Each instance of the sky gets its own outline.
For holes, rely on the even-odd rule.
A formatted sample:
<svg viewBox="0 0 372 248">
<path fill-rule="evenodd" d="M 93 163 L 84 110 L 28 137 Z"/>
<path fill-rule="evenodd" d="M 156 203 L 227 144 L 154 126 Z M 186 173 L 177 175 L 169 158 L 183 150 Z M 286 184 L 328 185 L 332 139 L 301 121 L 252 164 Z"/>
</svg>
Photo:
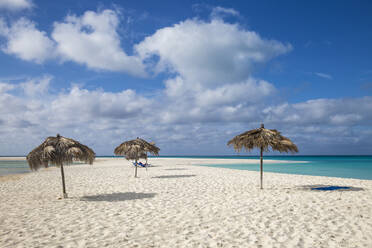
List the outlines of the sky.
<svg viewBox="0 0 372 248">
<path fill-rule="evenodd" d="M 300 155 L 372 155 L 372 1 L 343 1 L 172 1 L 66 0 L 62 1 L 34 0 L 0 0 L 0 155 L 25 155 L 49 136 L 61 135 L 75 139 L 93 148 L 97 155 L 113 155 L 114 148 L 122 142 L 139 137 L 155 142 L 161 149 L 160 155 L 224 155 L 237 154 L 226 143 L 236 135 L 264 124 L 266 128 L 278 130 L 298 146 Z M 257 150 L 241 154 L 257 155 Z"/>
</svg>

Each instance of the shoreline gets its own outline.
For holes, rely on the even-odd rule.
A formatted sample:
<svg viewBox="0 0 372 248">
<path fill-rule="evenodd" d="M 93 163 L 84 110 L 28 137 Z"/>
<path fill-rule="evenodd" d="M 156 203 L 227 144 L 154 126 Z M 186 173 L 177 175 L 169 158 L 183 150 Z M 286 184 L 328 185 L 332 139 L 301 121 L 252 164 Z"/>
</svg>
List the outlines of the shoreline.
<svg viewBox="0 0 372 248">
<path fill-rule="evenodd" d="M 176 161 L 181 159 L 186 160 L 190 160 L 186 165 L 196 166 L 207 167 L 219 169 L 226 169 L 236 171 L 243 171 L 258 172 L 260 171 L 232 168 L 218 167 L 214 167 L 213 164 L 255 164 L 259 163 L 259 159 L 239 159 L 239 163 L 237 163 L 236 159 L 228 159 L 222 158 L 218 159 L 212 158 L 181 158 L 159 157 L 150 157 L 148 161 L 167 160 L 172 160 Z M 346 179 L 368 181 L 372 181 L 372 179 L 363 179 L 348 177 L 327 176 L 317 175 L 301 174 L 280 172 L 265 171 L 264 169 L 264 174 L 268 174 L 293 175 L 315 177 L 329 178 L 342 179 Z M 263 161 L 264 163 L 271 164 L 298 163 L 310 163 L 306 161 L 276 160 L 268 159 Z M 118 157 L 96 157 L 94 164 L 112 160 L 124 161 L 129 163 L 125 158 L 116 156 Z M 34 171 L 30 171 L 26 172 L 15 173 L 0 175 L 0 182 L 8 180 L 7 177 L 12 178 L 18 176 L 26 175 Z M 0 157 L 0 161 L 14 161 L 18 160 L 22 161 L 26 160 L 26 157 L 4 157 Z M 50 166 L 49 169 L 58 168 L 55 166 Z M 204 163 L 206 165 L 200 165 Z M 19 158 L 24 158 L 20 160 Z M 43 170 L 44 168 L 39 169 Z"/>
</svg>

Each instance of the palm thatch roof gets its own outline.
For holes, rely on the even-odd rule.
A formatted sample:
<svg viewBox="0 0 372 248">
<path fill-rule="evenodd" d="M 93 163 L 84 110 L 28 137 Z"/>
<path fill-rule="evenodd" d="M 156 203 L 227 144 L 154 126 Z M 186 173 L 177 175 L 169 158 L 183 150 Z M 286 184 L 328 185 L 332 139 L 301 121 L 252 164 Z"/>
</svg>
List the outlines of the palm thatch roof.
<svg viewBox="0 0 372 248">
<path fill-rule="evenodd" d="M 253 150 L 251 149 L 258 148 L 263 149 L 263 151 L 268 152 L 270 146 L 274 150 L 279 151 L 280 153 L 284 152 L 288 153 L 289 151 L 293 153 L 298 152 L 298 148 L 291 140 L 286 137 L 282 136 L 280 132 L 274 129 L 267 129 L 262 126 L 259 128 L 248 131 L 236 136 L 227 143 L 228 146 L 233 146 L 235 150 L 240 151 L 244 148 L 248 151 Z"/>
<path fill-rule="evenodd" d="M 124 142 L 117 147 L 116 147 L 114 151 L 115 155 L 121 155 L 126 157 L 126 159 L 131 160 L 135 160 L 141 158 L 147 158 L 147 154 L 146 153 L 148 152 L 158 157 L 160 149 L 153 143 L 154 144 L 152 144 L 140 138 Z"/>
<path fill-rule="evenodd" d="M 42 167 L 48 167 L 48 164 L 51 164 L 59 166 L 65 164 L 69 164 L 75 161 L 81 161 L 87 163 L 92 164 L 95 158 L 95 154 L 93 150 L 86 146 L 72 139 L 61 136 L 58 133 L 56 137 L 49 137 L 40 145 L 34 149 L 27 155 L 27 159 L 29 166 L 31 170 L 37 170 Z"/>
<path fill-rule="evenodd" d="M 125 158 L 128 160 L 134 160 L 136 159 L 136 155 L 138 154 L 135 153 L 131 153 L 127 155 L 125 155 Z M 143 152 L 139 154 L 138 159 L 145 159 L 147 160 L 148 158 L 147 153 Z"/>
</svg>

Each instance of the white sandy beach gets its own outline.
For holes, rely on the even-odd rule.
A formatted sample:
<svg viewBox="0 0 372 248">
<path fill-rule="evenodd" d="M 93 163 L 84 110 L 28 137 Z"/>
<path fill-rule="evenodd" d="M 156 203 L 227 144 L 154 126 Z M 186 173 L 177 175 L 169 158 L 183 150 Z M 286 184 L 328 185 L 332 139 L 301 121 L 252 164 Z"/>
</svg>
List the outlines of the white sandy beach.
<svg viewBox="0 0 372 248">
<path fill-rule="evenodd" d="M 51 168 L 18 176 L 4 177 L 0 180 L 0 247 L 157 247 L 333 247 L 372 247 L 372 180 L 362 180 L 268 173 L 264 173 L 264 190 L 259 190 L 259 172 L 197 166 L 193 164 L 210 163 L 233 163 L 238 161 L 228 160 L 165 158 L 151 158 L 150 163 L 155 165 L 147 170 L 140 168 L 138 174 L 140 178 L 134 178 L 133 166 L 122 158 L 105 159 L 96 159 L 94 165 L 77 165 L 64 167 L 69 199 L 58 200 L 61 195 L 61 181 L 59 168 Z M 306 187 L 320 184 L 327 185 L 350 186 L 364 189 L 352 191 L 310 191 Z"/>
</svg>

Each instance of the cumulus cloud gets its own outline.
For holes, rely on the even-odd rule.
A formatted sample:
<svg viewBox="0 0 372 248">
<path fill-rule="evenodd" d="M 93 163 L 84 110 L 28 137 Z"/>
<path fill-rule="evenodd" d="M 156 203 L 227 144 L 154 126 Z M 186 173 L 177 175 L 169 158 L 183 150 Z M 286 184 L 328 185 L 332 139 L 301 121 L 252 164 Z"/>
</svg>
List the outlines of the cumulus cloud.
<svg viewBox="0 0 372 248">
<path fill-rule="evenodd" d="M 24 9 L 29 9 L 33 7 L 33 4 L 31 0 L 0 0 L 0 9 L 8 9 L 6 10 L 16 11 Z"/>
<path fill-rule="evenodd" d="M 92 69 L 124 72 L 138 76 L 146 76 L 144 61 L 150 71 L 161 72 L 174 72 L 182 76 L 185 80 L 214 85 L 243 81 L 251 74 L 256 64 L 263 63 L 281 54 L 289 52 L 292 48 L 290 44 L 285 44 L 275 40 L 266 40 L 255 32 L 244 29 L 237 24 L 225 23 L 222 18 L 214 18 L 208 22 L 195 19 L 188 19 L 173 26 L 160 29 L 135 46 L 131 56 L 122 49 L 120 37 L 117 31 L 119 27 L 119 17 L 116 11 L 106 9 L 102 11 L 86 11 L 82 16 L 69 15 L 61 22 L 55 22 L 50 39 L 44 31 L 37 30 L 35 22 L 22 18 L 9 26 L 1 19 L 0 24 L 0 34 L 8 40 L 2 50 L 9 54 L 13 54 L 24 60 L 41 63 L 48 59 L 57 58 L 63 61 L 72 61 L 86 66 Z M 237 15 L 236 10 L 217 7 L 212 12 L 216 17 L 218 13 Z M 155 61 L 158 56 L 159 61 Z"/>
<path fill-rule="evenodd" d="M 253 67 L 256 64 L 265 62 L 276 56 L 289 52 L 293 47 L 289 44 L 284 44 L 278 41 L 272 40 L 266 40 L 262 38 L 255 32 L 242 29 L 238 24 L 230 24 L 218 19 L 214 19 L 209 22 L 193 19 L 189 19 L 171 27 L 168 27 L 157 30 L 152 36 L 147 37 L 140 43 L 134 47 L 143 60 L 147 60 L 150 66 L 155 65 L 155 72 L 169 71 L 179 74 L 187 81 L 213 85 L 224 84 L 231 82 L 238 82 L 244 80 L 252 73 Z M 156 63 L 153 58 L 158 59 Z"/>
<path fill-rule="evenodd" d="M 234 9 L 230 8 L 225 8 L 218 6 L 213 8 L 211 13 L 210 15 L 212 19 L 217 19 L 222 18 L 227 15 L 235 16 L 239 16 L 239 12 Z"/>
<path fill-rule="evenodd" d="M 137 95 L 134 91 L 130 89 L 115 93 L 109 92 L 105 92 L 102 90 L 95 90 L 91 91 L 74 86 L 73 86 L 67 94 L 60 94 L 55 100 L 51 102 L 51 109 L 54 113 L 58 113 L 62 114 L 57 119 L 61 118 L 67 121 L 73 118 L 73 114 L 86 121 L 93 121 L 97 118 L 120 119 L 125 119 L 143 114 L 144 109 L 150 105 L 150 101 L 143 97 Z"/>
<path fill-rule="evenodd" d="M 263 80 L 258 80 L 253 78 L 249 78 L 241 82 L 223 85 L 216 87 L 205 87 L 202 85 L 196 85 L 186 82 L 180 77 L 167 80 L 165 92 L 166 98 L 169 103 L 164 105 L 167 107 L 163 109 L 162 115 L 164 116 L 163 121 L 169 123 L 185 122 L 189 123 L 198 122 L 213 122 L 230 120 L 231 121 L 238 121 L 243 119 L 247 120 L 254 116 L 257 110 L 264 102 L 268 97 L 274 95 L 277 91 L 273 85 Z"/>
<path fill-rule="evenodd" d="M 70 15 L 65 18 L 63 22 L 55 22 L 53 30 L 50 39 L 47 33 L 38 29 L 35 23 L 25 18 L 22 18 L 8 26 L 4 19 L 0 19 L 0 35 L 6 38 L 6 44 L 2 46 L 2 51 L 8 54 L 12 54 L 23 60 L 36 62 L 40 64 L 49 59 L 56 59 L 64 61 L 72 61 L 76 63 L 84 65 L 91 69 L 123 72 L 138 76 L 146 76 L 145 68 L 140 58 L 135 55 L 129 55 L 121 48 L 121 41 L 117 30 L 119 26 L 119 20 L 118 13 L 112 10 L 105 10 L 101 11 L 86 11 L 82 16 Z"/>
<path fill-rule="evenodd" d="M 209 21 L 204 21 L 196 19 L 189 19 L 170 27 L 162 28 L 146 38 L 134 47 L 140 56 L 155 73 L 164 72 L 171 76 L 165 82 L 165 86 L 163 103 L 166 107 L 161 110 L 161 123 L 187 123 L 252 120 L 265 98 L 275 95 L 277 89 L 270 83 L 259 79 L 255 79 L 252 75 L 255 65 L 266 62 L 275 57 L 288 52 L 292 49 L 292 45 L 282 43 L 278 41 L 265 39 L 255 32 L 244 29 L 237 24 L 231 24 L 226 22 L 221 18 L 216 17 Z M 238 15 L 235 10 L 218 7 L 213 10 L 215 16 L 219 13 Z"/>
<path fill-rule="evenodd" d="M 0 81 L 0 94 L 10 91 L 10 90 L 14 89 L 14 85 L 6 83 L 1 83 Z"/>
<path fill-rule="evenodd" d="M 49 89 L 49 84 L 53 77 L 49 76 L 44 76 L 44 77 L 37 79 L 32 79 L 23 83 L 22 82 L 19 86 L 22 90 L 25 95 L 30 97 L 43 95 L 47 93 Z"/>
<path fill-rule="evenodd" d="M 346 125 L 348 126 L 360 123 L 364 123 L 366 124 L 371 123 L 372 119 L 372 97 L 363 97 L 361 98 L 339 99 L 323 99 L 307 100 L 309 101 L 293 104 L 285 103 L 278 106 L 273 106 L 267 107 L 264 111 L 266 121 L 274 123 L 290 123 L 296 125 L 310 125 L 323 124 Z"/>
<path fill-rule="evenodd" d="M 116 12 L 111 10 L 104 10 L 100 12 L 87 11 L 81 16 L 70 15 L 66 17 L 64 21 L 54 23 L 54 29 L 51 35 L 57 44 L 57 51 L 63 60 L 68 60 L 85 65 L 90 68 L 95 69 L 126 72 L 134 75 L 141 76 L 145 76 L 145 71 L 141 61 L 138 57 L 128 55 L 122 50 L 119 37 L 117 30 L 119 24 L 119 20 Z"/>
<path fill-rule="evenodd" d="M 8 54 L 12 54 L 24 60 L 28 61 L 32 61 L 37 63 L 41 63 L 48 59 L 54 58 L 54 51 L 55 45 L 53 41 L 49 39 L 46 33 L 37 29 L 35 23 L 31 21 L 24 18 L 22 18 L 8 26 L 4 20 L 0 19 L 0 35 L 6 38 L 7 42 L 5 46 L 2 47 L 2 51 Z"/>
<path fill-rule="evenodd" d="M 20 83 L 0 83 L 0 136 L 2 141 L 1 154 L 24 154 L 35 145 L 47 136 L 59 133 L 88 142 L 95 143 L 100 139 L 103 143 L 101 147 L 104 151 L 106 146 L 114 141 L 118 143 L 126 137 L 133 138 L 143 127 L 147 125 L 150 119 L 144 117 L 149 116 L 152 100 L 146 98 L 129 89 L 118 92 L 108 92 L 101 89 L 89 90 L 75 86 L 56 94 L 50 90 L 52 77 L 48 76 L 32 79 Z M 18 151 L 5 144 L 7 140 L 12 140 L 13 144 L 18 144 Z M 27 141 L 23 140 L 24 134 L 28 137 Z M 145 130 L 141 132 L 142 136 L 146 134 Z"/>
<path fill-rule="evenodd" d="M 191 98 L 188 102 L 178 97 L 156 97 L 148 98 L 130 89 L 126 89 L 120 92 L 109 92 L 102 89 L 89 90 L 75 85 L 58 93 L 53 93 L 53 79 L 49 75 L 15 84 L 4 82 L 0 83 L 0 134 L 2 154 L 25 154 L 47 136 L 58 133 L 75 138 L 93 147 L 100 154 L 112 154 L 113 147 L 124 140 L 140 136 L 156 142 L 167 153 L 209 153 L 218 152 L 225 153 L 234 152 L 226 147 L 226 141 L 240 132 L 257 127 L 262 120 L 268 128 L 277 128 L 296 142 L 302 148 L 317 142 L 318 148 L 330 144 L 344 146 L 364 144 L 371 144 L 372 132 L 370 125 L 372 121 L 372 97 L 341 99 L 316 99 L 294 104 L 287 103 L 271 104 L 264 97 L 270 97 L 275 88 L 267 82 L 252 78 L 235 85 L 230 89 L 224 86 L 211 90 L 211 89 L 186 96 Z M 226 98 L 218 97 L 224 90 Z M 24 136 L 29 137 L 25 141 Z"/>
</svg>

